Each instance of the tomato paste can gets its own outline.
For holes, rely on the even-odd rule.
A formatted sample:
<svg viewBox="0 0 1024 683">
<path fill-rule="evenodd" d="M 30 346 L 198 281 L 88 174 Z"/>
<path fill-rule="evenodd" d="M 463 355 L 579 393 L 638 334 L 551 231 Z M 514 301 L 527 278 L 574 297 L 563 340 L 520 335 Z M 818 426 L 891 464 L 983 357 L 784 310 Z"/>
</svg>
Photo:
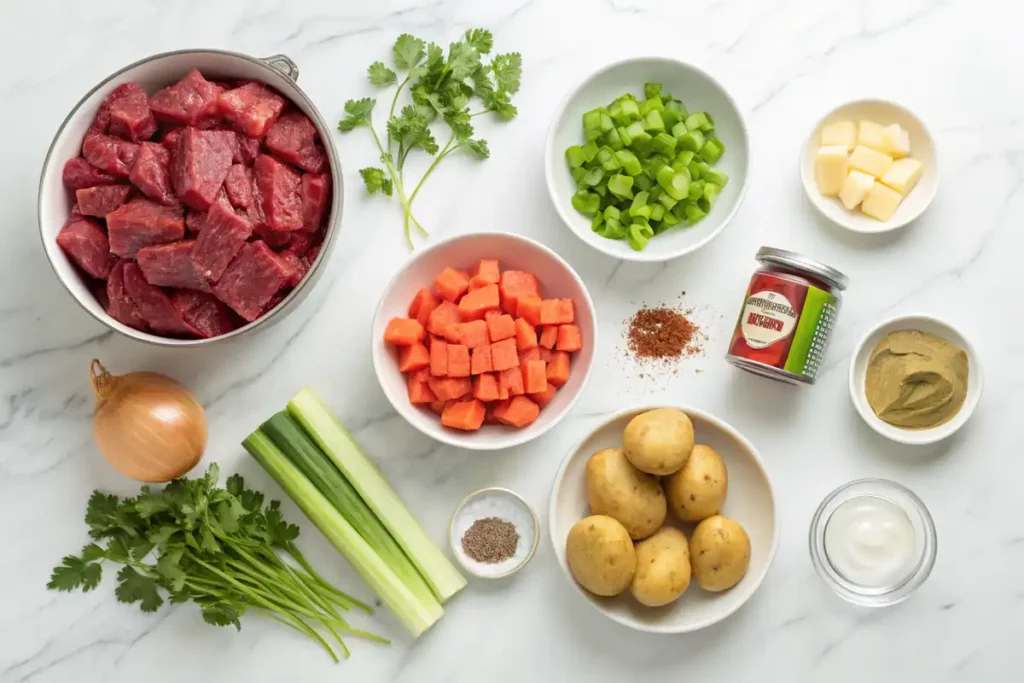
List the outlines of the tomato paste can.
<svg viewBox="0 0 1024 683">
<path fill-rule="evenodd" d="M 841 293 L 849 283 L 847 277 L 836 269 L 802 255 L 781 249 L 762 247 L 755 258 L 762 265 L 752 276 L 725 360 L 749 372 L 792 384 L 813 384 L 822 363 L 841 302 Z"/>
</svg>

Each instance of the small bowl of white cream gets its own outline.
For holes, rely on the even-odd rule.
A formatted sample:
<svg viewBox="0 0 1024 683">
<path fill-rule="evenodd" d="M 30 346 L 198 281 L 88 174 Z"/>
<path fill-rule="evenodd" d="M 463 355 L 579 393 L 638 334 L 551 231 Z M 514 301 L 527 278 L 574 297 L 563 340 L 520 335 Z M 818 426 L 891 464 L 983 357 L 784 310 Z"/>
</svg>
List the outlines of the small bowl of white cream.
<svg viewBox="0 0 1024 683">
<path fill-rule="evenodd" d="M 844 599 L 857 605 L 873 607 L 889 606 L 905 600 L 927 579 L 935 563 L 937 548 L 937 536 L 932 518 L 925 504 L 910 490 L 894 482 L 882 479 L 862 479 L 845 484 L 828 495 L 818 508 L 811 522 L 809 540 L 811 558 L 817 572 L 831 589 Z"/>
</svg>

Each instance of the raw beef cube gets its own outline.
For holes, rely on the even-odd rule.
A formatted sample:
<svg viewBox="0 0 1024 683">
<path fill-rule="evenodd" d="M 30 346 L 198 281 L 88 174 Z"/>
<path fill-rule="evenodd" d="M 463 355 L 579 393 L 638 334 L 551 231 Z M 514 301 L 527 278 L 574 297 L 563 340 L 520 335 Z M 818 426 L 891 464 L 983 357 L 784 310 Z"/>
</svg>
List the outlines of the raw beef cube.
<svg viewBox="0 0 1024 683">
<path fill-rule="evenodd" d="M 264 307 L 260 315 L 260 316 L 264 315 L 282 302 L 288 295 L 292 291 L 289 289 L 282 289 L 276 293 Z"/>
<path fill-rule="evenodd" d="M 100 225 L 89 218 L 71 218 L 62 228 L 55 239 L 57 243 L 73 262 L 93 278 L 106 279 L 117 260 L 110 252 L 107 236 Z"/>
<path fill-rule="evenodd" d="M 307 252 L 304 258 L 308 263 L 313 264 L 316 260 L 321 250 L 322 246 L 322 242 L 318 244 L 314 244 Z"/>
<path fill-rule="evenodd" d="M 102 185 L 111 185 L 117 183 L 118 179 L 107 173 L 96 168 L 85 159 L 81 157 L 75 157 L 67 161 L 64 166 L 62 176 L 64 185 L 68 188 L 74 190 L 87 188 Z"/>
<path fill-rule="evenodd" d="M 308 272 L 309 266 L 303 259 L 287 250 L 276 255 L 279 260 L 282 264 L 287 274 L 284 285 L 287 287 L 293 287 L 297 286 Z"/>
<path fill-rule="evenodd" d="M 159 120 L 179 123 L 189 126 L 206 125 L 219 119 L 218 96 L 222 91 L 221 87 L 206 80 L 198 70 L 193 69 L 177 83 L 154 93 L 149 100 L 150 107 Z"/>
<path fill-rule="evenodd" d="M 179 138 L 181 134 L 185 129 L 184 127 L 176 127 L 168 130 L 163 134 L 160 140 L 160 144 L 165 147 L 169 151 L 173 151 L 176 147 Z"/>
<path fill-rule="evenodd" d="M 113 267 L 108 278 L 106 290 L 108 301 L 107 313 L 116 320 L 128 326 L 141 330 L 146 330 L 147 326 L 141 314 L 137 305 L 125 286 L 124 270 L 129 261 L 119 260 Z"/>
<path fill-rule="evenodd" d="M 252 233 L 252 224 L 245 218 L 235 213 L 234 209 L 219 202 L 210 209 L 191 255 L 192 262 L 200 276 L 211 282 L 217 282 Z"/>
<path fill-rule="evenodd" d="M 177 207 L 167 207 L 144 198 L 136 198 L 123 205 L 113 212 L 107 215 L 107 229 L 110 242 L 110 251 L 121 258 L 134 258 L 140 248 L 157 244 L 162 244 L 182 239 L 184 235 L 184 222 L 181 209 Z"/>
<path fill-rule="evenodd" d="M 196 240 L 182 240 L 168 244 L 145 247 L 138 250 L 137 260 L 145 278 L 151 285 L 191 289 L 207 292 L 211 291 L 209 285 L 197 272 L 191 260 L 191 254 L 196 243 Z"/>
<path fill-rule="evenodd" d="M 224 188 L 231 204 L 238 208 L 249 208 L 253 203 L 252 180 L 252 174 L 250 169 L 241 164 L 234 164 L 229 170 L 224 183 Z"/>
<path fill-rule="evenodd" d="M 107 291 L 107 282 L 96 280 L 94 280 L 89 283 L 89 289 L 103 310 L 108 312 L 110 305 L 109 297 Z"/>
<path fill-rule="evenodd" d="M 241 163 L 241 155 L 239 143 L 239 135 L 234 131 L 229 129 L 219 128 L 208 132 L 212 135 L 218 136 L 222 141 L 231 151 L 231 164 Z"/>
<path fill-rule="evenodd" d="M 185 220 L 187 231 L 193 235 L 197 235 L 201 232 L 206 221 L 208 211 L 193 211 L 191 210 L 186 213 Z M 214 204 L 221 203 L 230 209 L 231 205 L 223 186 Z"/>
<path fill-rule="evenodd" d="M 238 136 L 239 146 L 239 153 L 241 162 L 248 166 L 251 166 L 260 152 L 260 140 L 241 135 Z"/>
<path fill-rule="evenodd" d="M 182 319 L 166 294 L 159 288 L 150 284 L 146 281 L 139 265 L 133 262 L 128 262 L 124 268 L 124 285 L 128 293 L 137 306 L 144 321 L 155 331 L 168 334 L 190 334 L 191 330 Z"/>
<path fill-rule="evenodd" d="M 317 175 L 309 174 L 302 176 L 301 195 L 303 228 L 311 232 L 319 227 L 327 206 L 331 189 L 330 174 Z"/>
<path fill-rule="evenodd" d="M 277 292 L 284 286 L 289 274 L 277 257 L 264 242 L 256 241 L 244 245 L 213 289 L 215 296 L 233 309 L 246 320 L 250 322 L 258 318 Z"/>
<path fill-rule="evenodd" d="M 265 144 L 270 151 L 279 157 L 309 172 L 320 173 L 324 168 L 326 161 L 326 155 L 323 148 L 317 145 L 318 134 L 313 124 L 304 114 L 297 112 L 290 112 L 283 115 L 267 130 Z"/>
<path fill-rule="evenodd" d="M 86 134 L 105 134 L 111 131 L 111 113 L 114 103 L 125 98 L 137 98 L 141 95 L 144 99 L 146 95 L 145 91 L 139 83 L 129 82 L 117 86 L 106 96 L 98 108 L 97 113 Z"/>
<path fill-rule="evenodd" d="M 300 230 L 303 226 L 302 201 L 300 194 L 301 178 L 297 172 L 272 157 L 261 154 L 256 160 L 253 169 L 253 175 L 258 199 L 268 226 L 273 230 L 286 231 Z"/>
<path fill-rule="evenodd" d="M 93 216 L 103 218 L 109 213 L 120 207 L 126 200 L 132 188 L 128 185 L 109 185 L 80 189 L 76 190 L 77 208 L 82 215 Z"/>
<path fill-rule="evenodd" d="M 174 187 L 180 200 L 191 208 L 199 210 L 208 210 L 216 198 L 231 165 L 232 152 L 224 136 L 214 131 L 204 131 L 189 127 L 183 131 L 171 156 L 171 173 Z"/>
<path fill-rule="evenodd" d="M 285 105 L 285 99 L 259 82 L 251 82 L 241 87 L 221 93 L 218 99 L 219 108 L 224 117 L 238 131 L 251 138 L 262 138 L 269 128 L 279 117 Z"/>
<path fill-rule="evenodd" d="M 129 176 L 129 180 L 147 196 L 165 205 L 172 206 L 178 203 L 172 186 L 170 174 L 170 163 L 171 153 L 159 143 L 143 142 L 140 147 L 135 163 Z"/>
<path fill-rule="evenodd" d="M 290 233 L 291 238 L 288 244 L 286 251 L 299 257 L 303 257 L 312 245 L 314 241 L 314 233 L 303 230 Z"/>
<path fill-rule="evenodd" d="M 84 216 L 77 202 L 72 205 L 69 218 L 72 219 L 80 218 Z"/>
<path fill-rule="evenodd" d="M 200 292 L 185 290 L 178 290 L 171 294 L 171 301 L 181 318 L 189 327 L 192 333 L 201 338 L 209 338 L 226 334 L 239 327 L 239 321 L 229 308 L 211 295 Z"/>
<path fill-rule="evenodd" d="M 259 223 L 254 223 L 254 234 L 267 243 L 271 247 L 275 249 L 279 249 L 287 246 L 291 243 L 292 237 L 298 234 L 297 232 L 284 232 L 272 230 L 264 221 Z"/>
<path fill-rule="evenodd" d="M 122 96 L 115 99 L 110 103 L 108 114 L 109 118 L 109 127 L 108 132 L 112 135 L 134 142 L 138 142 L 150 139 L 157 130 L 157 123 L 150 109 L 146 92 L 137 84 L 132 83 L 124 85 L 136 87 L 126 89 Z"/>
<path fill-rule="evenodd" d="M 128 177 L 137 156 L 140 145 L 106 135 L 95 134 L 87 135 L 83 143 L 82 152 L 85 159 L 96 168 L 116 176 Z"/>
</svg>

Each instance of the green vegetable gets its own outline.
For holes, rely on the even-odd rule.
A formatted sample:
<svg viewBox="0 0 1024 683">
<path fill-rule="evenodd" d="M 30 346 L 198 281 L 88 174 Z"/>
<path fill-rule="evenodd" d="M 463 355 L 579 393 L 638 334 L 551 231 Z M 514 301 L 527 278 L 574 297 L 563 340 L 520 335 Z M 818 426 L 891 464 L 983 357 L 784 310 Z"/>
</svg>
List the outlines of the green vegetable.
<svg viewBox="0 0 1024 683">
<path fill-rule="evenodd" d="M 724 145 L 716 138 L 709 138 L 700 149 L 700 155 L 707 163 L 716 163 L 724 151 Z"/>
<path fill-rule="evenodd" d="M 656 152 L 661 154 L 670 155 L 674 154 L 677 143 L 676 139 L 671 135 L 664 132 L 659 132 L 653 139 L 652 144 L 655 151 Z"/>
<path fill-rule="evenodd" d="M 685 150 L 697 152 L 701 149 L 704 144 L 704 138 L 702 133 L 697 130 L 690 130 L 678 138 L 678 145 L 681 150 Z"/>
<path fill-rule="evenodd" d="M 575 169 L 583 165 L 586 160 L 584 150 L 579 146 L 572 146 L 567 149 L 565 153 L 566 154 L 566 158 L 570 166 Z"/>
<path fill-rule="evenodd" d="M 123 565 L 117 575 L 116 598 L 123 603 L 138 603 L 143 612 L 156 611 L 168 598 L 172 604 L 191 601 L 200 607 L 204 621 L 212 625 L 240 627 L 240 618 L 249 611 L 265 614 L 317 642 L 337 661 L 335 650 L 315 627 L 325 629 L 347 658 L 349 651 L 340 635 L 349 634 L 387 643 L 386 639 L 351 627 L 339 612 L 356 607 L 370 613 L 370 607 L 331 586 L 315 571 L 294 543 L 300 530 L 284 520 L 277 500 L 264 504 L 264 494 L 247 488 L 239 474 L 228 478 L 225 488 L 217 488 L 219 470 L 214 463 L 202 478 L 173 480 L 160 491 L 143 485 L 138 496 L 124 499 L 95 491 L 88 503 L 85 519 L 94 542 L 85 546 L 80 556 L 67 556 L 53 572 L 48 589 L 92 591 L 100 582 L 103 561 Z"/>
<path fill-rule="evenodd" d="M 446 55 L 440 46 L 406 34 L 399 36 L 392 49 L 393 69 L 378 61 L 370 65 L 367 75 L 371 84 L 380 87 L 396 86 L 386 120 L 386 139 L 382 142 L 371 121 L 376 99 L 349 100 L 344 106 L 345 115 L 338 123 L 338 129 L 345 133 L 361 127 L 369 129 L 380 156 L 382 167 L 370 167 L 359 170 L 368 193 L 396 194 L 402 205 L 406 241 L 412 249 L 411 223 L 425 236 L 427 231 L 412 213 L 412 205 L 427 179 L 444 158 L 462 148 L 477 159 L 487 159 L 490 153 L 486 140 L 475 138 L 471 118 L 489 111 L 505 122 L 515 118 L 517 111 L 510 99 L 520 88 L 521 58 L 518 53 L 497 54 L 486 64 L 481 56 L 490 54 L 493 42 L 491 33 L 483 29 L 472 29 L 465 32 L 462 40 L 452 43 Z M 410 193 L 406 191 L 404 169 L 408 154 L 419 148 L 434 158 Z M 438 145 L 430 126 L 440 118 L 450 130 L 450 136 L 443 146 Z M 408 87 L 412 102 L 396 113 L 400 94 Z M 471 101 L 480 101 L 482 108 L 471 112 Z M 599 115 L 598 127 L 604 125 Z"/>
<path fill-rule="evenodd" d="M 572 198 L 572 204 L 575 209 L 581 213 L 588 215 L 592 215 L 598 211 L 600 206 L 600 196 L 580 189 Z"/>
<path fill-rule="evenodd" d="M 611 193 L 620 198 L 632 198 L 633 194 L 632 189 L 633 181 L 632 177 L 620 174 L 616 174 L 609 179 L 608 188 Z"/>
<path fill-rule="evenodd" d="M 633 152 L 627 149 L 622 149 L 615 152 L 615 159 L 620 163 L 621 167 L 628 175 L 633 176 L 640 175 L 643 171 L 640 161 Z"/>
</svg>

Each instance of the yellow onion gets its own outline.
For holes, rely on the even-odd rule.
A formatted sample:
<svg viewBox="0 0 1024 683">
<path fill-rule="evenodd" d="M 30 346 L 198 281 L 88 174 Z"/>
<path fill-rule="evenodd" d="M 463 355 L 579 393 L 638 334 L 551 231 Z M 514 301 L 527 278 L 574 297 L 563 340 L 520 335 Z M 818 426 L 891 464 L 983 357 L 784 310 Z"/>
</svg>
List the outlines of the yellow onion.
<svg viewBox="0 0 1024 683">
<path fill-rule="evenodd" d="M 95 442 L 103 455 L 119 472 L 137 481 L 156 483 L 167 482 L 186 473 L 199 462 L 207 442 L 207 428 L 203 407 L 183 385 L 162 374 L 151 372 L 134 372 L 123 375 L 113 375 L 95 358 L 90 365 L 90 376 L 97 403 L 93 421 Z"/>
</svg>

